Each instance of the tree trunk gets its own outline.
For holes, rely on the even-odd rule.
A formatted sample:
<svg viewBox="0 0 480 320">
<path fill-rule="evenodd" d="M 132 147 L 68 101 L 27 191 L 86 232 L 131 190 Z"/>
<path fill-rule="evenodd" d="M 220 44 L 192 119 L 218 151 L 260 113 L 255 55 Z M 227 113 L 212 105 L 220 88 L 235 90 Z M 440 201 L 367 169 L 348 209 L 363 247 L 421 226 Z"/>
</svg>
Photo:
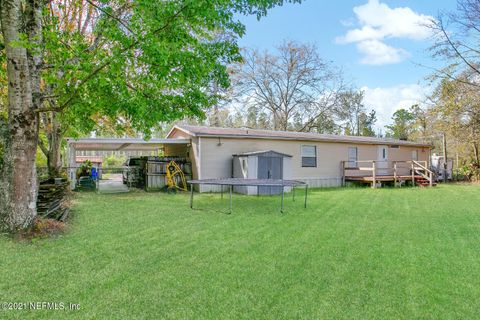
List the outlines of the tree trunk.
<svg viewBox="0 0 480 320">
<path fill-rule="evenodd" d="M 59 177 L 61 174 L 61 169 L 62 165 L 61 158 L 61 144 L 63 136 L 62 131 L 61 125 L 57 119 L 57 114 L 54 112 L 50 112 L 47 114 L 42 114 L 41 118 L 48 143 L 48 147 L 41 141 L 39 141 L 39 145 L 47 160 L 48 176 L 51 178 Z"/>
<path fill-rule="evenodd" d="M 6 47 L 8 90 L 8 113 L 7 134 L 5 147 L 4 164 L 1 175 L 2 181 L 0 188 L 0 213 L 3 227 L 12 232 L 28 227 L 32 222 L 36 215 L 37 185 L 35 164 L 38 136 L 38 116 L 35 109 L 40 106 L 40 83 L 39 66 L 41 62 L 40 50 L 34 49 L 30 52 L 25 48 L 17 44 L 12 46 L 12 41 L 18 41 L 22 31 L 28 35 L 31 44 L 38 44 L 41 40 L 41 4 L 34 0 L 28 0 L 25 4 L 25 12 L 22 12 L 22 2 L 18 0 L 1 0 L 1 19 L 2 31 Z M 24 23 L 25 28 L 22 28 L 22 19 Z"/>
<path fill-rule="evenodd" d="M 473 123 L 470 125 L 472 145 L 473 150 L 473 161 L 478 165 L 480 164 L 479 153 L 478 142 L 478 138 L 476 130 L 478 126 L 478 124 L 477 126 L 478 121 L 475 121 L 477 117 L 476 118 L 475 112 L 473 116 L 471 116 L 472 120 Z"/>
<path fill-rule="evenodd" d="M 49 177 L 59 177 L 61 174 L 61 169 L 62 165 L 61 158 L 61 148 L 62 134 L 60 130 L 53 131 L 54 132 L 49 140 L 49 154 L 47 158 L 47 161 Z"/>
<path fill-rule="evenodd" d="M 478 165 L 480 164 L 479 151 L 478 144 L 477 142 L 473 142 L 473 150 L 474 162 Z"/>
<path fill-rule="evenodd" d="M 217 101 L 214 106 L 214 127 L 220 127 L 220 119 L 219 114 L 218 101 Z M 218 85 L 217 81 L 214 81 L 213 84 L 213 93 L 214 95 L 218 95 Z"/>
</svg>

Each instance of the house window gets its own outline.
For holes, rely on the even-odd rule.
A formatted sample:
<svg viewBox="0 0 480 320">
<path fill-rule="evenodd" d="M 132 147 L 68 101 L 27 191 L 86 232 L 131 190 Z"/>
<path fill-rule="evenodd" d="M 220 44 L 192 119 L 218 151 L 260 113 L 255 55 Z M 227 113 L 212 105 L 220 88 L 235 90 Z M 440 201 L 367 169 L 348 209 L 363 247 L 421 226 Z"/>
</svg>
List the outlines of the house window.
<svg viewBox="0 0 480 320">
<path fill-rule="evenodd" d="M 418 161 L 418 150 L 413 150 L 412 153 L 411 158 L 412 156 L 412 160 L 417 161 Z"/>
<path fill-rule="evenodd" d="M 356 147 L 349 147 L 348 150 L 348 167 L 353 168 L 357 167 L 358 155 L 358 148 Z"/>
<path fill-rule="evenodd" d="M 302 167 L 317 167 L 317 163 L 316 146 L 306 145 L 302 145 L 301 147 Z"/>
</svg>

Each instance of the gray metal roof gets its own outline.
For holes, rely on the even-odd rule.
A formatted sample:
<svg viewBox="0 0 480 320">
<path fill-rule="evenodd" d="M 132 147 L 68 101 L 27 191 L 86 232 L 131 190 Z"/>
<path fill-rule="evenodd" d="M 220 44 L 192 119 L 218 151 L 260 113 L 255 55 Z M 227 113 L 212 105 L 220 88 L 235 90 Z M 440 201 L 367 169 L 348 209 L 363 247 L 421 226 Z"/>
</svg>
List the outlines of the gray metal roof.
<svg viewBox="0 0 480 320">
<path fill-rule="evenodd" d="M 430 148 L 431 144 L 425 143 L 384 138 L 357 136 L 338 135 L 303 132 L 281 131 L 266 130 L 243 128 L 228 128 L 201 126 L 177 125 L 168 133 L 167 139 L 176 128 L 192 136 L 207 137 L 251 138 L 263 139 L 286 140 L 312 141 L 331 142 L 338 142 L 342 143 L 363 144 L 390 145 L 416 146 Z"/>
<path fill-rule="evenodd" d="M 255 151 L 242 153 L 238 154 L 234 154 L 233 156 L 254 156 L 258 155 L 271 154 L 271 153 L 282 156 L 283 157 L 292 157 L 292 155 L 286 154 L 271 150 L 266 150 L 262 151 Z"/>
<path fill-rule="evenodd" d="M 115 151 L 126 150 L 155 150 L 163 148 L 165 145 L 182 144 L 186 144 L 190 143 L 190 139 L 153 139 L 147 140 L 132 138 L 81 138 L 77 139 L 73 138 L 66 138 L 67 143 L 77 150 L 111 150 Z"/>
</svg>

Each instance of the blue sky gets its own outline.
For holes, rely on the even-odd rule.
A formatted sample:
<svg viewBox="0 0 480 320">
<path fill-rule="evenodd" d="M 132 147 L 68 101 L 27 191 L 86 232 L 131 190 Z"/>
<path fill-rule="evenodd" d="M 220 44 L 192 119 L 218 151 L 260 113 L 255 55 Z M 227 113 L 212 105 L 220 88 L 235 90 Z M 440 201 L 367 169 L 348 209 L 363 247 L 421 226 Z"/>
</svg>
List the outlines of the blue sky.
<svg viewBox="0 0 480 320">
<path fill-rule="evenodd" d="M 424 78 L 432 71 L 418 65 L 439 66 L 439 62 L 433 61 L 426 50 L 431 45 L 430 32 L 422 24 L 443 11 L 454 11 L 456 7 L 456 0 L 439 0 L 435 1 L 423 0 L 339 0 L 335 1 L 319 0 L 307 0 L 300 4 L 288 4 L 270 10 L 267 16 L 258 21 L 255 17 L 241 17 L 241 21 L 247 26 L 246 35 L 238 42 L 241 46 L 268 50 L 272 50 L 285 39 L 315 44 L 324 59 L 332 61 L 336 65 L 343 68 L 346 76 L 356 87 L 365 90 L 365 105 L 377 111 L 380 127 L 388 123 L 393 111 L 420 101 L 428 90 Z"/>
</svg>

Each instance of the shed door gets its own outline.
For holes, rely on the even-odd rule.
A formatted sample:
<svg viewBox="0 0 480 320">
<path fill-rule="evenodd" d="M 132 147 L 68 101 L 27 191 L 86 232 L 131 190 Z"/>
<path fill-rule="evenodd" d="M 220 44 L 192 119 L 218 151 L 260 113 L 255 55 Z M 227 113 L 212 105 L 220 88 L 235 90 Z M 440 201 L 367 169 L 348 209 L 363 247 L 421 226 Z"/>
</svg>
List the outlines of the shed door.
<svg viewBox="0 0 480 320">
<path fill-rule="evenodd" d="M 257 174 L 258 179 L 283 179 L 283 157 L 271 157 L 259 156 L 258 159 L 258 176 Z M 258 194 L 277 194 L 281 193 L 281 187 L 263 186 L 258 186 Z"/>
</svg>

